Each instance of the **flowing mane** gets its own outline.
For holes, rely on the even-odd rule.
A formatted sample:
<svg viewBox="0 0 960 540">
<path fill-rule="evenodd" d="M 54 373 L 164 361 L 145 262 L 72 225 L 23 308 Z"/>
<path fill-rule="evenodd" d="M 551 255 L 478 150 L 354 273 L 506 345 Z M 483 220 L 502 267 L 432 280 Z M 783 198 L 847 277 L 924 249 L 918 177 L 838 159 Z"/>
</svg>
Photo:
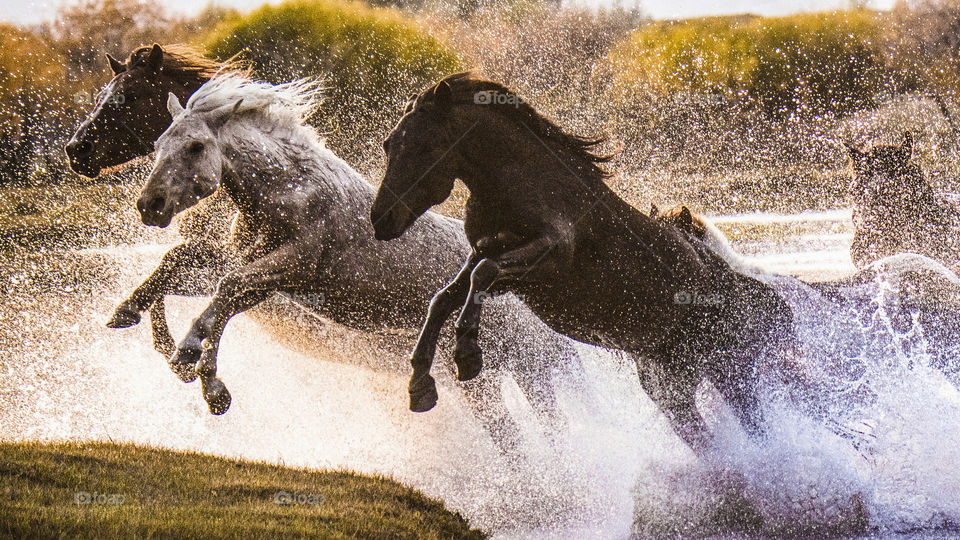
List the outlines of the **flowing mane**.
<svg viewBox="0 0 960 540">
<path fill-rule="evenodd" d="M 662 223 L 666 223 L 678 228 L 683 233 L 702 242 L 717 255 L 724 259 L 730 266 L 739 271 L 754 275 L 764 275 L 769 273 L 759 266 L 749 261 L 734 249 L 726 235 L 714 224 L 697 214 L 692 213 L 686 206 L 678 205 L 661 211 L 654 205 L 651 210 L 650 217 Z"/>
<path fill-rule="evenodd" d="M 542 141 L 551 145 L 558 156 L 563 159 L 571 169 L 592 180 L 601 181 L 610 174 L 598 165 L 608 161 L 614 156 L 595 154 L 596 147 L 606 141 L 604 137 L 592 138 L 582 137 L 568 133 L 549 119 L 542 115 L 510 89 L 499 83 L 480 78 L 470 71 L 447 76 L 437 84 L 450 86 L 453 104 L 474 104 L 489 108 L 528 128 Z M 429 101 L 435 87 L 431 87 L 419 95 L 408 105 L 407 111 Z M 478 100 L 478 96 L 485 94 L 492 99 L 486 101 Z"/>
<path fill-rule="evenodd" d="M 323 89 L 319 82 L 312 79 L 301 79 L 278 85 L 252 80 L 242 73 L 232 71 L 216 75 L 191 96 L 185 108 L 186 113 L 196 112 L 200 113 L 212 111 L 227 106 L 237 106 L 236 113 L 256 110 L 265 118 L 279 125 L 293 126 L 302 125 L 317 109 L 323 101 Z"/>
<path fill-rule="evenodd" d="M 208 58 L 195 48 L 184 44 L 172 44 L 163 46 L 163 63 L 162 68 L 165 74 L 184 83 L 195 82 L 202 82 L 211 79 L 218 73 L 231 72 L 239 72 L 246 75 L 247 71 L 236 56 L 221 62 Z M 132 69 L 145 64 L 151 52 L 152 46 L 142 46 L 131 52 L 126 61 L 126 68 Z"/>
</svg>

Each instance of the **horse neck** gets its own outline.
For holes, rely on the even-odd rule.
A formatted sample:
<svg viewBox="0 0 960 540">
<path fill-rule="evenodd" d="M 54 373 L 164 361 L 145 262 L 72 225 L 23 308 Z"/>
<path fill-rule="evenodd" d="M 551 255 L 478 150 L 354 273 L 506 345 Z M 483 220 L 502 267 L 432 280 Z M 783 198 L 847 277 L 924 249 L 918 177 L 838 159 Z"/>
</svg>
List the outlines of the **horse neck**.
<svg viewBox="0 0 960 540">
<path fill-rule="evenodd" d="M 165 97 L 166 92 L 172 92 L 184 103 L 204 84 L 209 81 L 209 77 L 201 75 L 189 75 L 181 79 L 173 76 L 166 76 L 167 83 L 167 87 L 162 97 Z"/>
<path fill-rule="evenodd" d="M 269 212 L 287 194 L 293 194 L 293 189 L 300 189 L 303 194 L 321 198 L 332 203 L 325 206 L 328 213 L 353 212 L 359 207 L 370 208 L 375 196 L 375 189 L 347 164 L 321 143 L 313 139 L 310 133 L 299 128 L 274 130 L 269 133 L 253 128 L 247 127 L 221 139 L 226 159 L 222 185 L 244 213 Z"/>
<path fill-rule="evenodd" d="M 182 79 L 174 76 L 164 75 L 160 77 L 160 84 L 152 86 L 144 91 L 158 94 L 162 102 L 166 101 L 167 94 L 172 93 L 177 96 L 181 103 L 185 103 L 203 84 L 209 80 L 207 77 L 191 75 Z M 142 142 L 144 147 L 150 147 L 170 125 L 171 119 L 164 107 L 162 110 L 152 111 L 144 117 L 143 127 L 135 131 L 142 132 L 142 136 L 136 133 L 135 135 L 144 139 Z"/>
<path fill-rule="evenodd" d="M 594 202 L 610 190 L 605 184 L 577 173 L 571 162 L 556 145 L 537 136 L 529 129 L 503 117 L 499 112 L 483 110 L 481 105 L 460 109 L 465 112 L 453 122 L 451 133 L 470 134 L 469 140 L 459 141 L 464 164 L 458 176 L 468 188 L 475 203 L 500 207 L 533 199 L 542 200 L 545 193 L 549 193 L 554 205 L 561 205 L 571 211 Z"/>
<path fill-rule="evenodd" d="M 703 242 L 722 258 L 731 266 L 736 269 L 743 271 L 758 272 L 759 268 L 749 262 L 739 253 L 733 248 L 728 239 L 716 226 L 711 223 L 704 221 L 707 233 Z"/>
</svg>

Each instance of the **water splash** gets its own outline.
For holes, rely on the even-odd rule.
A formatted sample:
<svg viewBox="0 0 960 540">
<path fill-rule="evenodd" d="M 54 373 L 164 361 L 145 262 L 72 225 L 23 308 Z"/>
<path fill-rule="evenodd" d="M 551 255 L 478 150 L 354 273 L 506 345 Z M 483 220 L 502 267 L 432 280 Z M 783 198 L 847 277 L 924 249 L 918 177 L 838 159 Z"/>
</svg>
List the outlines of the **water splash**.
<svg viewBox="0 0 960 540">
<path fill-rule="evenodd" d="M 960 473 L 953 466 L 960 457 L 960 393 L 934 361 L 936 350 L 921 319 L 896 302 L 898 284 L 881 281 L 848 292 L 849 308 L 829 306 L 802 287 L 783 290 L 794 309 L 807 369 L 768 380 L 765 404 L 771 429 L 764 445 L 749 441 L 709 385 L 700 390 L 699 403 L 718 439 L 712 458 L 698 461 L 674 436 L 664 418 L 638 389 L 635 365 L 622 356 L 587 346 L 580 347 L 588 382 L 560 380 L 559 400 L 569 424 L 562 437 L 544 438 L 513 380 L 505 379 L 507 406 L 524 427 L 523 459 L 505 459 L 469 411 L 448 372 L 438 369 L 442 404 L 426 415 L 406 411 L 406 340 L 355 332 L 329 323 L 310 327 L 297 334 L 288 322 L 297 316 L 278 319 L 267 312 L 238 317 L 226 330 L 219 367 L 236 400 L 228 415 L 212 418 L 194 386 L 181 384 L 151 347 L 146 325 L 118 332 L 101 327 L 114 306 L 158 258 L 164 246 L 138 246 L 16 256 L 2 264 L 9 300 L 0 310 L 3 350 L 0 354 L 0 438 L 7 440 L 104 440 L 123 441 L 315 468 L 342 468 L 391 476 L 439 498 L 480 526 L 504 538 L 607 538 L 676 536 L 831 535 L 857 528 L 863 518 L 881 536 L 917 529 L 942 533 L 960 525 Z M 181 335 L 204 300 L 175 298 L 168 309 L 175 335 Z"/>
</svg>

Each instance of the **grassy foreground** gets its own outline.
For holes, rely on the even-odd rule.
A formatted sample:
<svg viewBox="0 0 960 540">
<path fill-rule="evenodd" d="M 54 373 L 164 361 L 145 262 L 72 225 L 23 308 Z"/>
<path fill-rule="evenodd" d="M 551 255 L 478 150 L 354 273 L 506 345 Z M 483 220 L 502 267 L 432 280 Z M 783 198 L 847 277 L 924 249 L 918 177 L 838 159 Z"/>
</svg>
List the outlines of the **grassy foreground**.
<svg viewBox="0 0 960 540">
<path fill-rule="evenodd" d="M 75 538 L 300 538 L 486 538 L 457 514 L 446 510 L 441 503 L 389 479 L 339 472 L 317 472 L 137 446 L 102 443 L 0 443 L 0 537 Z"/>
</svg>

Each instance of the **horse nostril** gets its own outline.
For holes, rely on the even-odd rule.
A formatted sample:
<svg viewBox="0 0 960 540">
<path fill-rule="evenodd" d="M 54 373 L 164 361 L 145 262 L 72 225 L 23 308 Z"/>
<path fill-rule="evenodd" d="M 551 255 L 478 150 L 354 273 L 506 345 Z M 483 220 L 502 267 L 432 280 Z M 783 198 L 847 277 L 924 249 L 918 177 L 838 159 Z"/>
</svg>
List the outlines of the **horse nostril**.
<svg viewBox="0 0 960 540">
<path fill-rule="evenodd" d="M 72 152 L 75 157 L 82 158 L 88 157 L 92 153 L 94 149 L 94 145 L 87 141 L 82 141 L 72 145 Z"/>
<path fill-rule="evenodd" d="M 148 207 L 150 211 L 155 213 L 159 213 L 164 210 L 166 205 L 164 197 L 156 197 L 149 202 Z"/>
<path fill-rule="evenodd" d="M 162 212 L 166 205 L 165 198 L 161 196 L 158 196 L 148 201 L 141 199 L 137 201 L 137 207 L 141 214 L 149 212 L 156 214 Z"/>
</svg>

